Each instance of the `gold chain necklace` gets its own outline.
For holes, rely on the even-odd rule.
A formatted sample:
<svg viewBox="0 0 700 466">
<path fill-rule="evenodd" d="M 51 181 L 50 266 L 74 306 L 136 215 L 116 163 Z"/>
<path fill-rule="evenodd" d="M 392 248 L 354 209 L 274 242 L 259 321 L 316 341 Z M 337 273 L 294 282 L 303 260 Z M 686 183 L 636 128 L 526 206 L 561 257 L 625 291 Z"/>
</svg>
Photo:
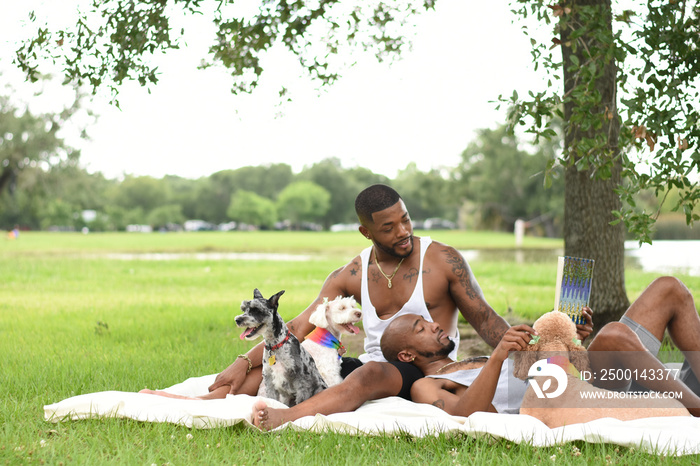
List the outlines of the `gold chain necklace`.
<svg viewBox="0 0 700 466">
<path fill-rule="evenodd" d="M 374 256 L 377 267 L 381 274 L 388 282 L 388 289 L 392 288 L 392 280 L 396 274 L 398 270 L 405 258 L 402 258 L 399 262 L 391 275 L 392 276 L 387 276 L 383 271 L 380 265 L 379 264 L 376 253 L 376 248 L 373 248 Z"/>
<path fill-rule="evenodd" d="M 435 372 L 435 374 L 439 374 L 443 372 L 447 368 L 455 364 L 462 363 L 468 364 L 471 363 L 476 363 L 488 361 L 489 357 L 487 356 L 477 356 L 475 357 L 470 357 L 460 361 L 455 361 L 448 363 L 444 365 Z"/>
<path fill-rule="evenodd" d="M 454 361 L 444 365 L 440 368 L 437 370 L 435 374 L 439 374 L 445 369 L 449 366 L 453 365 L 461 361 Z"/>
</svg>

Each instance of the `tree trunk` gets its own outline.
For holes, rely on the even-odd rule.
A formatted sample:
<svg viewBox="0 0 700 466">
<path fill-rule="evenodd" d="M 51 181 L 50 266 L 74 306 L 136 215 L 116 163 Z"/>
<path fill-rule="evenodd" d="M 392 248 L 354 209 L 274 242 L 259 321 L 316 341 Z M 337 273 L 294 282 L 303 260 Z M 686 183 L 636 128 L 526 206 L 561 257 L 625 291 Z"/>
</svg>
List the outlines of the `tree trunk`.
<svg viewBox="0 0 700 466">
<path fill-rule="evenodd" d="M 604 122 L 600 128 L 583 130 L 580 124 L 571 123 L 580 101 L 576 99 L 565 99 L 564 112 L 566 125 L 565 152 L 570 157 L 565 176 L 565 203 L 564 226 L 565 255 L 595 259 L 593 284 L 590 307 L 594 310 L 595 330 L 599 329 L 607 322 L 618 320 L 629 305 L 625 287 L 624 266 L 624 239 L 625 233 L 622 222 L 614 226 L 610 225 L 613 210 L 620 210 L 621 202 L 614 190 L 621 182 L 621 164 L 619 158 L 618 138 L 620 127 L 616 101 L 616 63 L 611 59 L 594 58 L 598 69 L 603 71 L 593 82 L 591 92 L 599 92 L 601 100 L 589 113 L 598 115 Z M 580 65 L 588 62 L 592 59 L 588 52 L 601 44 L 596 44 L 592 34 L 584 34 L 574 48 L 571 44 L 570 33 L 582 23 L 578 6 L 597 6 L 606 18 L 604 25 L 612 35 L 610 0 L 577 0 L 566 4 L 571 6 L 571 14 L 561 22 L 561 35 L 565 94 L 569 95 L 574 87 L 581 84 L 581 76 L 577 76 L 578 66 L 573 66 L 572 56 L 576 56 Z M 604 149 L 597 148 L 601 157 L 610 157 L 612 161 L 609 179 L 599 179 L 590 168 L 580 169 L 575 164 L 582 156 L 575 151 L 582 147 L 582 140 L 602 137 L 606 141 Z"/>
<path fill-rule="evenodd" d="M 0 195 L 2 194 L 6 186 L 9 186 L 13 178 L 13 173 L 14 169 L 9 166 L 3 169 L 0 173 Z"/>
</svg>

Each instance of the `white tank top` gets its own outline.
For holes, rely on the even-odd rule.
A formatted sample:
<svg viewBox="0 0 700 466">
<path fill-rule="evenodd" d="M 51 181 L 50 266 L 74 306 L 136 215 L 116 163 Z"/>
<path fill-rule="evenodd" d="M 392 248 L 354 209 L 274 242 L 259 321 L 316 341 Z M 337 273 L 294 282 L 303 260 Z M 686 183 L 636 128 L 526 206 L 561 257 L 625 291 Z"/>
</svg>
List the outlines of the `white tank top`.
<svg viewBox="0 0 700 466">
<path fill-rule="evenodd" d="M 527 381 L 518 379 L 513 376 L 513 361 L 510 359 L 506 359 L 503 364 L 500 373 L 492 404 L 498 413 L 518 414 L 526 390 L 528 386 Z M 482 369 L 480 368 L 456 371 L 451 373 L 440 375 L 427 376 L 433 378 L 447 379 L 468 387 L 475 381 Z"/>
<path fill-rule="evenodd" d="M 358 357 L 364 363 L 371 361 L 386 361 L 381 351 L 380 340 L 382 334 L 391 321 L 401 315 L 410 314 L 417 314 L 423 316 L 427 321 L 434 322 L 426 306 L 424 297 L 422 275 L 424 257 L 428 247 L 432 242 L 431 237 L 420 237 L 420 262 L 417 282 L 411 297 L 397 313 L 387 319 L 380 319 L 377 315 L 376 310 L 369 297 L 368 284 L 368 270 L 369 260 L 372 248 L 371 246 L 362 251 L 360 255 L 362 267 L 361 290 L 361 304 L 363 316 L 363 325 L 366 336 L 364 343 L 365 353 Z M 455 350 L 448 356 L 456 360 L 459 343 L 459 333 L 450 338 L 455 342 Z M 455 312 L 455 321 L 457 316 Z"/>
</svg>

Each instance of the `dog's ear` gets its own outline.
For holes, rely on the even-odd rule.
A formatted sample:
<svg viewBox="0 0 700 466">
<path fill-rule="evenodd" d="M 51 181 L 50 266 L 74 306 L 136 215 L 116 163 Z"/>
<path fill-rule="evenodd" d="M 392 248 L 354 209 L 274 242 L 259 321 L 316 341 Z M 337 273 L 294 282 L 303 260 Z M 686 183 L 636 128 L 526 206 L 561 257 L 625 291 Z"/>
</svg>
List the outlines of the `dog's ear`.
<svg viewBox="0 0 700 466">
<path fill-rule="evenodd" d="M 254 291 L 254 299 L 264 299 L 264 298 L 262 294 L 259 290 L 260 289 L 255 288 Z"/>
<path fill-rule="evenodd" d="M 569 353 L 570 362 L 574 365 L 579 372 L 583 372 L 585 371 L 590 372 L 591 368 L 587 350 L 581 345 L 577 345 L 570 348 Z"/>
<path fill-rule="evenodd" d="M 352 307 L 358 309 L 358 305 L 357 301 L 354 297 L 354 295 L 352 295 L 347 299 L 350 299 L 353 305 Z"/>
<path fill-rule="evenodd" d="M 268 301 L 273 308 L 277 309 L 280 296 L 284 294 L 285 290 L 282 290 L 277 293 L 271 297 L 270 297 Z"/>
<path fill-rule="evenodd" d="M 539 344 L 529 345 L 523 350 L 514 353 L 514 364 L 513 375 L 517 378 L 523 380 L 527 379 L 529 368 L 538 360 L 538 351 Z"/>
<path fill-rule="evenodd" d="M 316 309 L 309 317 L 309 322 L 317 327 L 324 328 L 328 328 L 328 321 L 326 316 L 326 312 L 329 306 L 327 298 L 322 304 L 318 305 Z"/>
</svg>

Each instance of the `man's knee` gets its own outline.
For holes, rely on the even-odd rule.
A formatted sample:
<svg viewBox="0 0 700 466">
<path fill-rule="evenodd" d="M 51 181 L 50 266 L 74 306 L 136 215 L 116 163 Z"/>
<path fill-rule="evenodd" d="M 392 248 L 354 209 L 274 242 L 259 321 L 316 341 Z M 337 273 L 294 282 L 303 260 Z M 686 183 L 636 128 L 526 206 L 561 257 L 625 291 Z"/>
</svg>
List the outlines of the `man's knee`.
<svg viewBox="0 0 700 466">
<path fill-rule="evenodd" d="M 671 276 L 663 276 L 656 279 L 650 284 L 648 288 L 658 294 L 659 297 L 670 302 L 679 302 L 683 303 L 688 301 L 692 302 L 692 295 L 686 285 L 682 281 L 675 277 Z"/>
<path fill-rule="evenodd" d="M 591 343 L 588 349 L 592 351 L 626 351 L 643 349 L 643 346 L 637 335 L 626 325 L 620 322 L 610 322 L 601 329 Z"/>
</svg>

